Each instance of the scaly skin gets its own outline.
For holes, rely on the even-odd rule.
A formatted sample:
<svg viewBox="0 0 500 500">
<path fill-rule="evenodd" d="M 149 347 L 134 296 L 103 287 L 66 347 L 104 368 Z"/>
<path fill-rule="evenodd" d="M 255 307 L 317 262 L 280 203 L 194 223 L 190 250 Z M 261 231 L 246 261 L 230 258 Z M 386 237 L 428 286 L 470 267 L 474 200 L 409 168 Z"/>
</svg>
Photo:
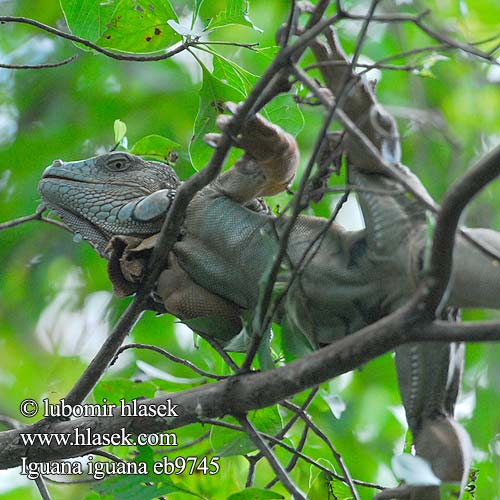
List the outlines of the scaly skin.
<svg viewBox="0 0 500 500">
<path fill-rule="evenodd" d="M 406 301 L 415 291 L 421 272 L 427 231 L 424 214 L 418 203 L 397 191 L 398 186 L 390 179 L 352 167 L 351 181 L 362 189 L 358 195 L 367 226 L 366 231 L 348 232 L 335 223 L 328 228 L 325 219 L 300 216 L 291 233 L 285 262 L 292 270 L 315 238 L 324 231 L 324 238 L 315 247 L 314 255 L 291 287 L 277 319 L 284 320 L 302 332 L 313 346 L 320 347 L 380 319 Z M 157 291 L 167 310 L 181 318 L 218 315 L 232 321 L 237 334 L 240 312 L 256 307 L 259 287 L 287 220 L 245 208 L 257 196 L 273 194 L 282 190 L 294 175 L 298 160 L 295 140 L 257 115 L 247 125 L 238 143 L 246 152 L 235 166 L 197 194 L 188 207 L 180 240 L 175 244 L 168 268 L 160 275 Z M 112 153 L 83 161 L 64 163 L 59 160 L 45 170 L 39 189 L 44 200 L 74 231 L 79 233 L 114 264 L 115 271 L 121 267 L 126 282 L 130 264 L 140 262 L 139 256 L 154 245 L 154 238 L 145 239 L 158 231 L 179 181 L 170 167 L 123 153 Z M 463 482 L 468 470 L 467 441 L 464 431 L 451 420 L 462 367 L 462 348 L 446 344 L 419 344 L 403 346 L 397 350 L 398 377 L 409 424 L 415 439 L 417 453 L 429 460 L 438 476 L 447 481 Z M 498 297 L 481 302 L 486 293 L 469 293 L 460 287 L 464 279 L 469 280 L 469 291 L 477 284 L 482 290 L 499 287 L 500 272 L 460 237 L 455 254 L 454 282 L 449 295 L 449 306 L 500 306 Z M 413 488 L 413 500 L 440 498 L 437 488 Z M 488 233 L 489 243 L 500 248 L 500 239 L 497 233 Z M 230 120 L 229 116 L 220 116 L 217 124 L 224 130 Z M 488 284 L 478 283 L 476 272 L 483 267 L 491 271 L 478 274 Z M 219 136 L 211 134 L 206 141 L 216 146 Z M 124 250 L 116 251 L 118 234 Z M 291 272 L 279 277 L 282 282 L 288 280 Z"/>
</svg>

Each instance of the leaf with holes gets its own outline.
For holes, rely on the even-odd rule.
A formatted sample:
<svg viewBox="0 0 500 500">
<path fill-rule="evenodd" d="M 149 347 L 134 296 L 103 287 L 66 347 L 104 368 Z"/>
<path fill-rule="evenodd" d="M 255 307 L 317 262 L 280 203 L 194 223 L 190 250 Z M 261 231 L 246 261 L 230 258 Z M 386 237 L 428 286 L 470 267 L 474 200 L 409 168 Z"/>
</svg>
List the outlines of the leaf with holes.
<svg viewBox="0 0 500 500">
<path fill-rule="evenodd" d="M 121 0 L 113 2 L 103 2 L 99 0 L 60 0 L 67 23 L 72 33 L 77 36 L 95 43 L 99 46 L 129 52 L 138 53 L 153 52 L 167 48 L 183 39 L 168 23 L 169 20 L 178 21 L 177 15 L 168 0 L 136 0 L 132 2 Z"/>
</svg>

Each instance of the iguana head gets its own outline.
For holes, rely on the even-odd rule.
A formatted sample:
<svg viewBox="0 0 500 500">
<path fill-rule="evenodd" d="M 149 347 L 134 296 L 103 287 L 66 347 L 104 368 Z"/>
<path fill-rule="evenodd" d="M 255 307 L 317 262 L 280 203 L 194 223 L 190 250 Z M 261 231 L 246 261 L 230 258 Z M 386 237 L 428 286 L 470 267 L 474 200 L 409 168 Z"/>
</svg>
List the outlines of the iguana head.
<svg viewBox="0 0 500 500">
<path fill-rule="evenodd" d="M 107 244 L 113 235 L 130 235 L 144 237 L 154 234 L 160 230 L 163 220 L 180 182 L 172 168 L 160 162 L 147 161 L 125 152 L 113 152 L 81 161 L 67 162 L 56 160 L 44 172 L 38 188 L 44 202 L 51 209 L 64 221 L 75 234 L 86 240 L 102 255 Z"/>
</svg>

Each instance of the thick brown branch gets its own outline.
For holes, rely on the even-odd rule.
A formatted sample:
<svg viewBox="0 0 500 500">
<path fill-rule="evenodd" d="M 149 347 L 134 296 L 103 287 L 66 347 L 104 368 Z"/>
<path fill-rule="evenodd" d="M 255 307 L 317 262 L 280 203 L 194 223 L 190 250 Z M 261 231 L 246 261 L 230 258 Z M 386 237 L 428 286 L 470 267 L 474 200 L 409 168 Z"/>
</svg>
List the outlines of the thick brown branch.
<svg viewBox="0 0 500 500">
<path fill-rule="evenodd" d="M 43 462 L 82 455 L 92 448 L 84 446 L 37 445 L 25 447 L 19 437 L 20 432 L 67 433 L 72 434 L 77 427 L 81 430 L 91 428 L 93 433 L 98 434 L 119 432 L 123 427 L 132 433 L 150 433 L 173 429 L 204 419 L 221 417 L 227 414 L 241 414 L 251 410 L 268 407 L 290 396 L 355 368 L 368 361 L 393 349 L 397 345 L 407 340 L 413 320 L 409 308 L 404 308 L 350 336 L 341 339 L 335 343 L 279 369 L 260 373 L 245 374 L 190 390 L 146 401 L 147 406 L 163 404 L 168 397 L 178 406 L 179 417 L 172 418 L 124 417 L 116 413 L 114 417 L 102 417 L 82 418 L 61 422 L 44 422 L 30 426 L 22 430 L 11 430 L 0 433 L 0 468 L 8 468 L 20 465 L 21 457 L 26 456 L 30 461 Z"/>
<path fill-rule="evenodd" d="M 468 171 L 456 184 L 451 187 L 444 199 L 437 217 L 433 239 L 428 282 L 429 292 L 425 305 L 429 314 L 433 315 L 438 307 L 448 284 L 452 267 L 452 258 L 456 232 L 462 212 L 473 197 L 500 174 L 500 146 L 497 146 Z"/>
</svg>

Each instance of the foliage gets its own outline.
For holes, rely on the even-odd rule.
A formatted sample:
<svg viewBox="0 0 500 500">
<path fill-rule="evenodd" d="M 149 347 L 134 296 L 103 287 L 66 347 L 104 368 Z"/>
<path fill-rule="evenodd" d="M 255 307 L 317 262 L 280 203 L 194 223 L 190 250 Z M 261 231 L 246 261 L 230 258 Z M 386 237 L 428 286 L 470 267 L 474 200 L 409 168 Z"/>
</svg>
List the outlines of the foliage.
<svg viewBox="0 0 500 500">
<path fill-rule="evenodd" d="M 176 43 L 205 33 L 209 40 L 260 44 L 255 50 L 223 45 L 194 46 L 172 59 L 144 63 L 113 60 L 78 46 L 80 57 L 70 65 L 34 71 L 0 69 L 0 211 L 2 222 L 34 212 L 39 201 L 36 186 L 44 167 L 56 158 L 77 159 L 110 150 L 117 142 L 139 154 L 171 161 L 184 180 L 208 161 L 212 152 L 202 142 L 202 135 L 215 129 L 215 118 L 225 100 L 242 101 L 276 53 L 274 33 L 287 16 L 287 2 L 252 0 L 249 13 L 243 0 L 143 1 L 127 2 L 14 0 L 0 3 L 2 14 L 24 15 L 56 27 L 65 18 L 73 33 L 109 49 L 157 54 Z M 112 297 L 104 263 L 88 245 L 73 243 L 67 233 L 51 226 L 34 222 L 0 233 L 0 412 L 19 419 L 18 404 L 25 398 L 58 400 L 71 388 L 129 300 Z M 438 200 L 451 182 L 498 139 L 500 99 L 498 70 L 461 53 L 435 50 L 392 60 L 415 67 L 409 71 L 371 70 L 368 75 L 377 80 L 378 98 L 398 119 L 403 139 L 403 158 Z M 355 478 L 390 485 L 397 483 L 390 469 L 390 458 L 403 452 L 405 427 L 391 356 L 383 356 L 358 371 L 323 385 L 308 410 L 316 423 L 334 443 Z M 287 498 L 287 491 L 279 484 L 263 494 L 262 489 L 274 478 L 270 467 L 259 461 L 254 490 L 244 490 L 248 462 L 236 453 L 247 453 L 253 447 L 234 432 L 215 427 L 209 439 L 206 426 L 195 424 L 177 431 L 179 444 L 194 443 L 184 451 L 169 450 L 166 456 L 221 454 L 221 475 L 183 474 L 156 484 L 156 496 L 172 492 L 172 498 Z M 500 499 L 496 478 L 500 467 L 496 437 L 499 426 L 499 346 L 469 346 L 463 393 L 457 412 L 473 438 L 477 472 L 476 499 Z M 172 392 L 199 385 L 201 379 L 188 368 L 149 351 L 127 350 L 93 392 L 95 401 L 150 396 L 159 391 Z M 156 345 L 211 372 L 226 376 L 231 371 L 208 344 L 170 316 L 158 316 L 147 312 L 133 331 L 132 341 Z M 475 41 L 497 34 L 500 4 L 492 0 L 449 2 L 430 1 L 425 4 L 434 11 L 434 22 L 457 38 Z M 71 44 L 21 25 L 0 25 L 0 63 L 35 64 L 64 59 L 76 50 Z M 429 46 L 429 39 L 410 23 L 373 25 L 363 48 L 364 61 L 376 61 L 409 48 Z M 315 107 L 302 106 L 299 112 L 291 93 L 272 102 L 265 111 L 271 119 L 296 135 L 306 159 L 322 119 Z M 53 499 L 154 498 L 147 493 L 133 493 L 146 479 L 115 478 L 126 497 L 103 485 L 48 485 Z M 302 462 L 293 476 L 311 499 L 348 498 L 348 489 Z M 490 185 L 468 212 L 469 225 L 500 226 L 499 185 Z M 40 498 L 33 483 L 12 472 L 0 471 L 0 500 Z M 257 412 L 253 421 L 259 429 L 273 434 L 291 414 L 277 407 Z M 277 326 L 271 346 L 276 359 L 291 359 L 297 351 L 306 350 L 299 339 L 283 341 Z M 322 440 L 311 435 L 303 451 L 315 460 L 334 463 L 331 452 Z M 360 23 L 346 20 L 339 25 L 339 33 L 348 51 L 354 47 Z M 382 11 L 420 12 L 422 5 L 416 2 L 381 2 Z M 308 209 L 311 214 L 326 216 L 336 201 L 326 196 Z M 287 443 L 297 446 L 304 427 L 297 425 L 286 434 Z M 269 200 L 274 210 L 284 207 L 291 198 L 286 193 Z M 493 313 L 466 311 L 466 319 L 493 318 Z M 361 0 L 344 5 L 364 12 L 369 4 Z M 110 451 L 124 458 L 137 451 L 121 447 Z M 288 450 L 275 450 L 285 465 L 292 458 Z M 346 211 L 342 221 L 350 225 L 357 213 Z M 360 488 L 362 498 L 372 498 L 373 489 Z M 300 405 L 308 395 L 300 394 L 293 400 Z M 332 180 L 332 185 L 345 183 L 343 177 Z"/>
</svg>

